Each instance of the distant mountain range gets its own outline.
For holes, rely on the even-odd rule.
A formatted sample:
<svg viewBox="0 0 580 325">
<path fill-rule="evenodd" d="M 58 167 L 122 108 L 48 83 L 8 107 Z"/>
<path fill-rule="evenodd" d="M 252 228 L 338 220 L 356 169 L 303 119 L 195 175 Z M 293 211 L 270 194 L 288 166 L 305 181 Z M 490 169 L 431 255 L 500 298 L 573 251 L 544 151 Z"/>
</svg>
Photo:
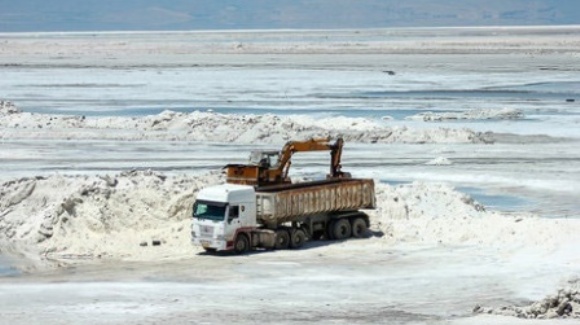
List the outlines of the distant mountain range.
<svg viewBox="0 0 580 325">
<path fill-rule="evenodd" d="M 229 29 L 317 29 L 451 26 L 528 25 L 555 25 L 580 24 L 580 0 L 363 0 L 154 0 L 0 0 L 0 32 L 37 31 L 188 30 Z"/>
</svg>

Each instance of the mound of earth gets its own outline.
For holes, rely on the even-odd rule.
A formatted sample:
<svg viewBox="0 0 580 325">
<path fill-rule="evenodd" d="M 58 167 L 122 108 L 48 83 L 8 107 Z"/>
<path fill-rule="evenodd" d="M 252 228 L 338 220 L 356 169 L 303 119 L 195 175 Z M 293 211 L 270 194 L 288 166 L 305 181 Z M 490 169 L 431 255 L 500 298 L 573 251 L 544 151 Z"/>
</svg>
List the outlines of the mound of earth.
<svg viewBox="0 0 580 325">
<path fill-rule="evenodd" d="M 547 297 L 541 300 L 524 307 L 510 306 L 495 308 L 488 308 L 477 305 L 474 309 L 474 313 L 487 314 L 492 314 L 530 319 L 543 319 L 566 318 L 573 318 L 580 319 L 580 278 L 569 280 L 566 286 L 558 290 L 556 294 Z"/>
<path fill-rule="evenodd" d="M 55 115 L 21 112 L 11 105 L 2 112 L 7 112 L 0 119 L 0 139 L 88 139 L 129 140 L 204 141 L 246 143 L 283 143 L 287 141 L 329 136 L 334 137 L 341 136 L 348 142 L 379 143 L 477 143 L 484 142 L 483 134 L 467 129 L 434 128 L 430 129 L 414 129 L 402 126 L 391 127 L 377 121 L 361 118 L 334 117 L 320 118 L 299 115 L 279 116 L 270 114 L 260 115 L 231 115 L 197 111 L 190 113 L 182 113 L 171 111 L 165 111 L 157 115 L 138 117 L 91 117 L 68 115 Z"/>
</svg>

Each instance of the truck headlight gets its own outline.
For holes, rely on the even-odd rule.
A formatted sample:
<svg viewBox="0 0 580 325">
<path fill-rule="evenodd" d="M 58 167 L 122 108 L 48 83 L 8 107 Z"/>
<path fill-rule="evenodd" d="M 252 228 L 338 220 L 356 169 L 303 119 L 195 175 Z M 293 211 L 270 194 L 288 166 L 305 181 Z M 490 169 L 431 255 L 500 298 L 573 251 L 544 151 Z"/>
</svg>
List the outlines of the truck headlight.
<svg viewBox="0 0 580 325">
<path fill-rule="evenodd" d="M 191 236 L 194 238 L 196 238 L 197 237 L 195 231 L 192 230 L 191 232 Z"/>
<path fill-rule="evenodd" d="M 224 235 L 222 234 L 220 234 L 216 236 L 216 239 L 222 241 L 226 240 L 225 239 Z"/>
</svg>

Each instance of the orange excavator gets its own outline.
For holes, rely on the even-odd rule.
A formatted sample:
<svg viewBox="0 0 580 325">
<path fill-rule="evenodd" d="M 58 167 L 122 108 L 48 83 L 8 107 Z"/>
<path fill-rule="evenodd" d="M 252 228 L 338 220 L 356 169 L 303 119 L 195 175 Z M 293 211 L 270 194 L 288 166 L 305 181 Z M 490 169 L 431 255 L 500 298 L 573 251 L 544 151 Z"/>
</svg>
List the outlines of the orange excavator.
<svg viewBox="0 0 580 325">
<path fill-rule="evenodd" d="M 225 166 L 228 183 L 250 185 L 258 187 L 271 185 L 290 184 L 291 180 L 288 176 L 292 155 L 297 152 L 320 151 L 330 151 L 331 158 L 330 163 L 330 172 L 327 176 L 328 179 L 345 178 L 350 178 L 350 173 L 342 172 L 340 163 L 344 141 L 339 137 L 334 144 L 329 143 L 330 137 L 324 138 L 314 138 L 304 141 L 290 141 L 286 143 L 281 151 L 252 151 L 249 164 L 230 164 Z"/>
</svg>

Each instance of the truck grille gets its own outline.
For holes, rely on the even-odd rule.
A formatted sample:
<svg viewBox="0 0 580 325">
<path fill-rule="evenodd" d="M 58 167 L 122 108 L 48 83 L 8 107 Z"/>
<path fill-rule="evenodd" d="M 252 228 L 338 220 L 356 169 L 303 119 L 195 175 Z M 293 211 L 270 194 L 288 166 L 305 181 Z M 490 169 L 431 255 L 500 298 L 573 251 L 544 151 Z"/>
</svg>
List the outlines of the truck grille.
<svg viewBox="0 0 580 325">
<path fill-rule="evenodd" d="M 203 237 L 213 237 L 214 230 L 214 226 L 201 225 L 200 228 L 200 236 Z"/>
</svg>

